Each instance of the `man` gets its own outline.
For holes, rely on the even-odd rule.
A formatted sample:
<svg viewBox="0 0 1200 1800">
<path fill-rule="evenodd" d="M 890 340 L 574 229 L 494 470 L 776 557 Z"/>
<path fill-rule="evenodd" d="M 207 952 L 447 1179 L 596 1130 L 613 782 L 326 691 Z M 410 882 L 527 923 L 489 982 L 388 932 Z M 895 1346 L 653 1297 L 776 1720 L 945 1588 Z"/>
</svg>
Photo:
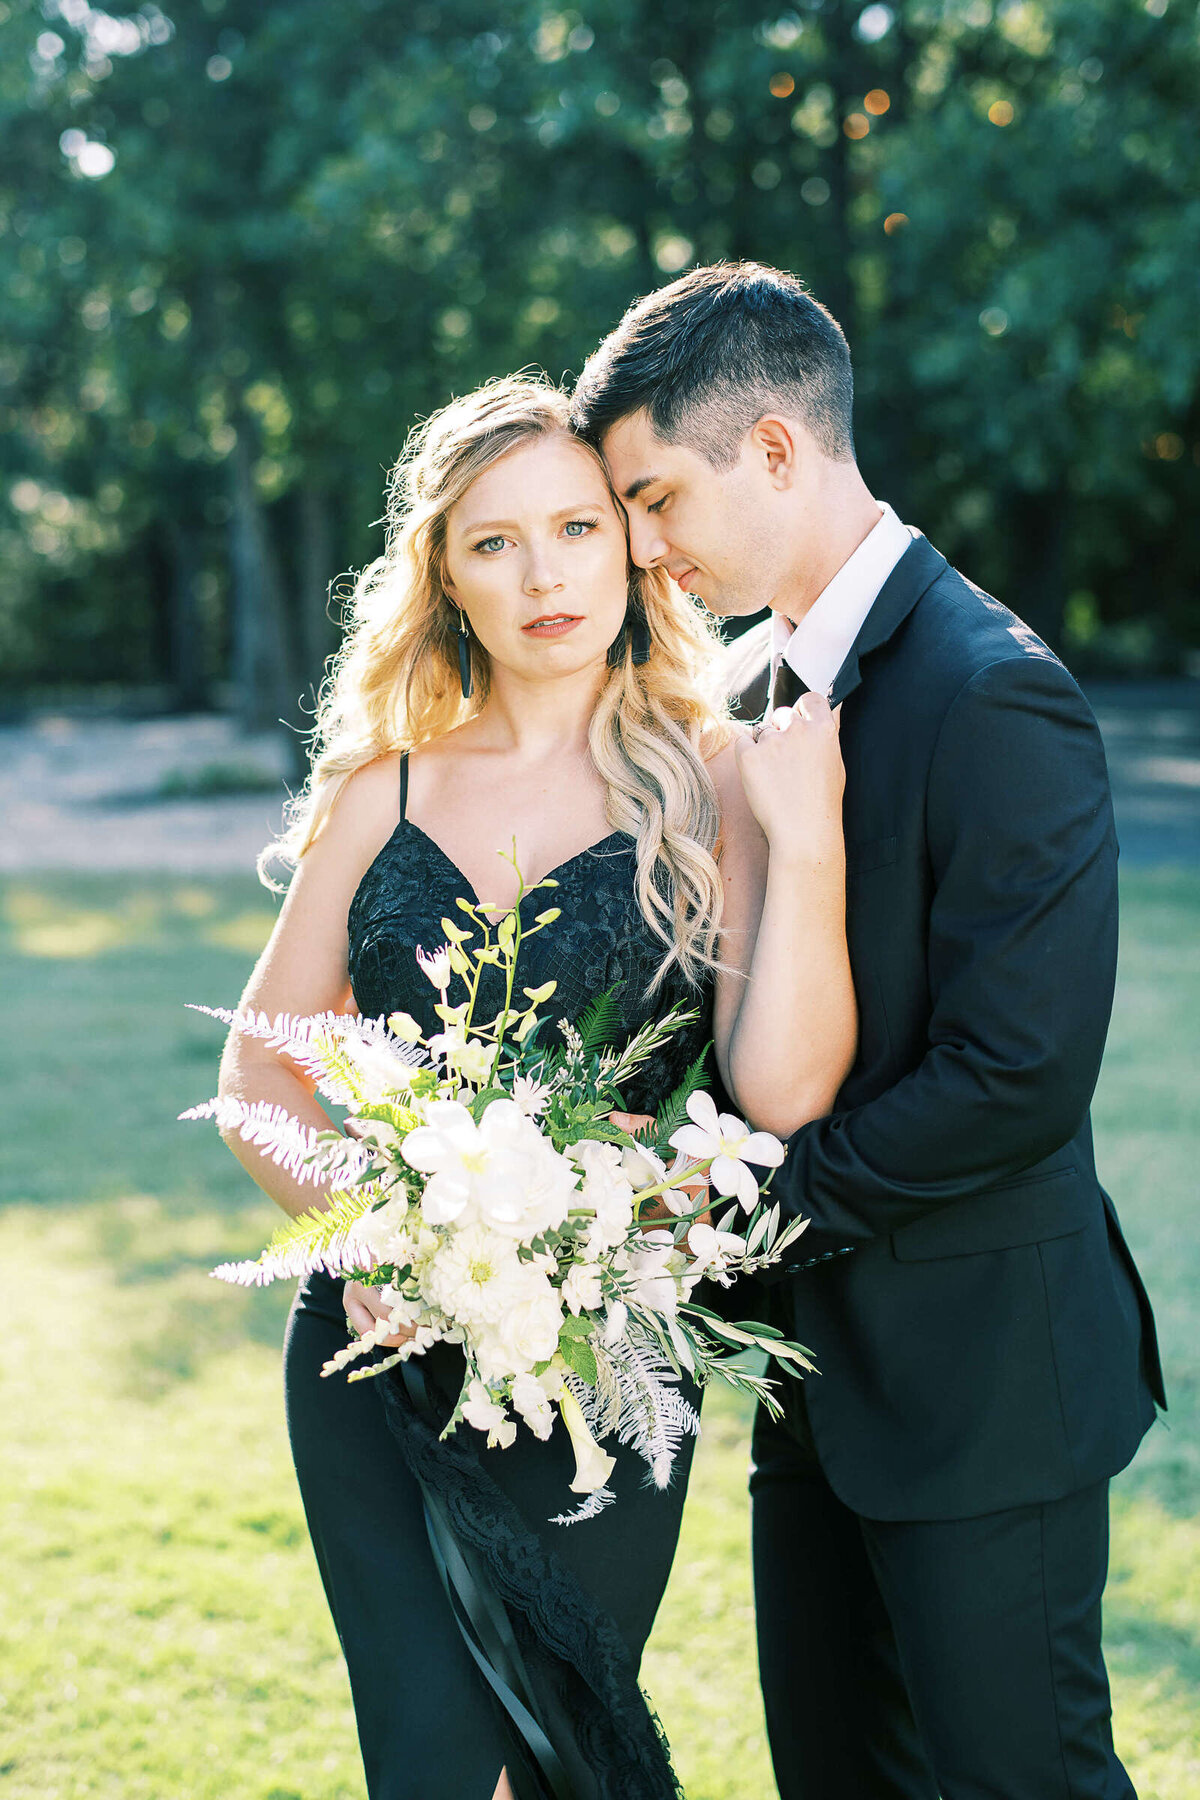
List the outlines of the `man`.
<svg viewBox="0 0 1200 1800">
<path fill-rule="evenodd" d="M 786 1420 L 755 1422 L 752 1486 L 760 1660 L 775 1773 L 783 1800 L 1117 1800 L 1134 1792 L 1113 1750 L 1099 1616 L 1107 1563 L 1108 1478 L 1127 1463 L 1164 1399 L 1150 1307 L 1093 1162 L 1088 1112 L 1110 1013 L 1117 938 L 1116 847 L 1103 749 L 1088 705 L 1062 665 L 1014 614 L 970 584 L 868 492 L 853 458 L 850 355 L 838 325 L 791 274 L 747 264 L 698 269 L 636 304 L 585 366 L 575 397 L 576 424 L 603 450 L 640 566 L 662 566 L 719 615 L 774 609 L 775 702 L 804 693 L 789 729 L 801 731 L 827 702 L 842 709 L 850 949 L 860 1009 L 860 1053 L 832 1114 L 795 1133 L 772 1192 L 812 1222 L 770 1298 L 776 1321 L 814 1348 L 821 1374 L 789 1390 Z M 741 751 L 752 805 L 757 745 Z"/>
</svg>

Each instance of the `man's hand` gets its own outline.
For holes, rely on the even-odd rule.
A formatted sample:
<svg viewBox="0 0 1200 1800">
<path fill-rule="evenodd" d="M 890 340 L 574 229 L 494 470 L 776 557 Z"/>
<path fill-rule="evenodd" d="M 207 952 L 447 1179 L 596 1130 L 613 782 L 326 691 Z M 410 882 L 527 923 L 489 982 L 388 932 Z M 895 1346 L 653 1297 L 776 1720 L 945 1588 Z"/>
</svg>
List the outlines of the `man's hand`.
<svg viewBox="0 0 1200 1800">
<path fill-rule="evenodd" d="M 676 1216 L 671 1210 L 665 1195 L 660 1194 L 644 1206 L 639 1216 L 639 1224 L 643 1230 L 653 1230 L 663 1223 L 672 1223 Z M 615 1111 L 608 1115 L 608 1121 L 633 1136 L 653 1121 L 653 1115 L 636 1115 Z M 684 1210 L 691 1211 L 703 1199 L 708 1190 L 709 1184 L 705 1176 L 701 1175 L 690 1182 L 678 1186 L 672 1191 L 682 1196 L 687 1195 L 690 1205 Z M 711 1223 L 711 1214 L 707 1208 L 699 1217 L 700 1222 Z"/>
<path fill-rule="evenodd" d="M 796 706 L 776 708 L 757 736 L 740 734 L 735 745 L 738 767 L 748 803 L 770 845 L 771 853 L 787 862 L 820 863 L 844 855 L 842 808 L 845 775 L 839 742 L 839 718 L 822 695 L 810 692 L 803 695 Z"/>
</svg>

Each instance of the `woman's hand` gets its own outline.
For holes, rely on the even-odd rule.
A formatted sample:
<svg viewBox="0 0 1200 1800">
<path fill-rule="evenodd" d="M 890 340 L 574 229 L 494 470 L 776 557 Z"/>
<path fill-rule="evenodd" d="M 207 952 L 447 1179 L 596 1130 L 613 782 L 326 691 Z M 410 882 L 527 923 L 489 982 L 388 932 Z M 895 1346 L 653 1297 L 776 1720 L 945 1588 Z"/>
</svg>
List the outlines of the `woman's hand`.
<svg viewBox="0 0 1200 1800">
<path fill-rule="evenodd" d="M 358 1281 L 348 1280 L 344 1285 L 343 1303 L 348 1322 L 360 1336 L 373 1329 L 381 1318 L 387 1319 L 389 1309 L 380 1298 L 382 1290 L 366 1286 Z M 393 1335 L 377 1341 L 385 1348 L 396 1348 L 409 1341 L 415 1334 L 415 1327 L 408 1326 Z"/>
<path fill-rule="evenodd" d="M 845 775 L 839 741 L 839 719 L 823 696 L 812 692 L 804 694 L 795 707 L 778 707 L 756 738 L 746 733 L 736 743 L 738 769 L 748 804 L 768 841 L 771 857 L 787 864 L 818 865 L 844 856 L 842 809 Z"/>
<path fill-rule="evenodd" d="M 670 1209 L 663 1193 L 644 1206 L 639 1216 L 641 1230 L 655 1230 L 661 1223 L 672 1223 L 676 1216 Z M 608 1115 L 608 1122 L 633 1135 L 653 1122 L 653 1115 L 636 1115 L 615 1111 Z M 704 1198 L 709 1186 L 706 1176 L 698 1176 L 694 1181 L 680 1185 L 672 1191 L 681 1195 L 687 1195 L 692 1202 L 689 1212 Z M 699 1216 L 699 1222 L 711 1223 L 711 1212 L 707 1208 Z"/>
</svg>

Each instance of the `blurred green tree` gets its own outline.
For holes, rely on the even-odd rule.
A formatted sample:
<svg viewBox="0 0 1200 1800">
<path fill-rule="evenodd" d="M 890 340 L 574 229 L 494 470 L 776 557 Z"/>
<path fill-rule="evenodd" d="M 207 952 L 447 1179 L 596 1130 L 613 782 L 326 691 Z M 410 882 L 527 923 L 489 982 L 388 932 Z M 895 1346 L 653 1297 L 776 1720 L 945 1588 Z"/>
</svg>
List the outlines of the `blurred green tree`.
<svg viewBox="0 0 1200 1800">
<path fill-rule="evenodd" d="M 776 15 L 744 0 L 598 0 L 585 11 L 534 0 L 343 1 L 190 0 L 110 14 L 77 0 L 0 0 L 0 229 L 8 255 L 0 299 L 1 660 L 8 692 L 22 681 L 159 681 L 178 704 L 233 703 L 244 720 L 301 723 L 337 631 L 330 579 L 376 552 L 382 478 L 415 418 L 482 378 L 532 363 L 569 375 L 631 298 L 702 259 L 756 257 L 798 269 L 848 326 L 859 367 L 859 452 L 870 481 L 1051 637 L 1140 613 L 1183 643 L 1200 641 L 1194 509 L 1187 504 L 1200 441 L 1192 302 L 1199 224 L 1195 30 L 1181 0 L 899 0 L 893 5 L 804 0 Z"/>
</svg>

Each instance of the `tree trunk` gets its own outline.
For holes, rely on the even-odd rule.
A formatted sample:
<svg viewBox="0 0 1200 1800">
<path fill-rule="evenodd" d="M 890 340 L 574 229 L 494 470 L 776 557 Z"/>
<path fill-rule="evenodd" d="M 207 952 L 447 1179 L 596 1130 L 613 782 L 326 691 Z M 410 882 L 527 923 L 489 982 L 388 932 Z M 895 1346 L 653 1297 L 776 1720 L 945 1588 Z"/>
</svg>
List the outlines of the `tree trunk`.
<svg viewBox="0 0 1200 1800">
<path fill-rule="evenodd" d="M 254 729 L 296 720 L 298 684 L 292 636 L 287 625 L 282 574 L 266 518 L 254 486 L 253 469 L 257 446 L 257 428 L 252 418 L 244 412 L 237 421 L 237 443 L 229 461 L 232 481 L 230 535 L 232 598 L 233 677 L 237 715 L 244 728 Z"/>
<path fill-rule="evenodd" d="M 194 525 L 168 514 L 165 531 L 169 566 L 167 604 L 167 671 L 175 708 L 182 712 L 204 710 L 209 706 L 207 651 L 202 617 L 197 598 L 197 586 L 200 574 L 200 541 Z"/>
<path fill-rule="evenodd" d="M 341 634 L 330 603 L 330 582 L 333 575 L 333 530 L 329 494 L 323 486 L 309 478 L 300 485 L 297 498 L 299 518 L 299 558 L 298 581 L 305 687 L 319 690 L 327 659 L 337 649 Z"/>
</svg>

